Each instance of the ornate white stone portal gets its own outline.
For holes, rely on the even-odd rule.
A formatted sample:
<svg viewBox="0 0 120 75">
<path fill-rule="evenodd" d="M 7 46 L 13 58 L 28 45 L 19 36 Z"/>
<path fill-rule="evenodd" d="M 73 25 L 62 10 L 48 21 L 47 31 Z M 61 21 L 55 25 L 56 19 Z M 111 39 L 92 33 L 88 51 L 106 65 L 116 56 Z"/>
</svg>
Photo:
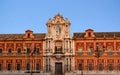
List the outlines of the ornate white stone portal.
<svg viewBox="0 0 120 75">
<path fill-rule="evenodd" d="M 46 25 L 47 25 L 47 29 L 48 31 L 45 38 L 44 51 L 44 56 L 45 54 L 44 61 L 44 68 L 45 66 L 44 70 L 47 72 L 51 72 L 49 73 L 54 74 L 61 75 L 66 73 L 64 72 L 69 72 L 73 70 L 73 66 L 72 65 L 74 64 L 73 61 L 74 60 L 72 56 L 73 56 L 73 48 L 72 44 L 73 46 L 72 38 L 70 34 L 70 23 L 68 19 L 64 19 L 60 14 L 57 14 L 53 19 L 49 19 Z"/>
</svg>

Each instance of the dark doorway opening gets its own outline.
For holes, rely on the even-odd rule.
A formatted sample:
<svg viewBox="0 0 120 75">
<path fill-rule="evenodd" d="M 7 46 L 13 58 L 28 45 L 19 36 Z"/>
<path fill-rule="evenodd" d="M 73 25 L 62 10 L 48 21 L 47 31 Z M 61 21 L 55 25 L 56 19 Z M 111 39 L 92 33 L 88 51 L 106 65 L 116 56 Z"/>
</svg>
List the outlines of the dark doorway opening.
<svg viewBox="0 0 120 75">
<path fill-rule="evenodd" d="M 62 62 L 56 62 L 55 65 L 55 75 L 62 75 Z"/>
</svg>

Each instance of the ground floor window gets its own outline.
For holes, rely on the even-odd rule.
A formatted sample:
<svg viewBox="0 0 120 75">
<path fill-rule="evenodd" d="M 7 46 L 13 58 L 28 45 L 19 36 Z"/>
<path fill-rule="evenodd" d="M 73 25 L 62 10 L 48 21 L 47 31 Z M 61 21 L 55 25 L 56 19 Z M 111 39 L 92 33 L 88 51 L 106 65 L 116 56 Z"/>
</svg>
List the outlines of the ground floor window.
<svg viewBox="0 0 120 75">
<path fill-rule="evenodd" d="M 78 68 L 79 70 L 83 70 L 82 65 L 83 64 L 79 64 Z"/>
<path fill-rule="evenodd" d="M 11 64 L 8 64 L 8 71 L 12 70 L 11 69 Z"/>
<path fill-rule="evenodd" d="M 112 71 L 113 69 L 113 64 L 109 64 L 109 70 Z"/>
<path fill-rule="evenodd" d="M 120 63 L 118 66 L 118 70 L 120 71 Z"/>
<path fill-rule="evenodd" d="M 30 65 L 31 64 L 27 63 L 26 68 L 26 70 L 30 70 Z"/>
<path fill-rule="evenodd" d="M 99 70 L 102 71 L 103 69 L 103 65 L 101 64 L 99 64 Z"/>
<path fill-rule="evenodd" d="M 17 64 L 17 69 L 19 72 L 20 68 L 20 64 Z"/>
<path fill-rule="evenodd" d="M 37 62 L 36 66 L 36 70 L 40 70 L 40 66 Z"/>
<path fill-rule="evenodd" d="M 0 64 L 0 72 L 2 69 L 2 64 Z"/>
<path fill-rule="evenodd" d="M 90 67 L 88 67 L 91 72 L 93 70 L 92 65 L 92 64 L 87 65 Z"/>
</svg>

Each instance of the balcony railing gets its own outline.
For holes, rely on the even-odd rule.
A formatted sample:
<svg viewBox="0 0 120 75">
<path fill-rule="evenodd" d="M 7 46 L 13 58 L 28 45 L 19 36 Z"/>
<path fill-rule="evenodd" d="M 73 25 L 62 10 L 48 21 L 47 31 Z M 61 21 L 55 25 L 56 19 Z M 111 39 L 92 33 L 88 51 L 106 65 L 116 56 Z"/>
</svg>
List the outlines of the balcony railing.
<svg viewBox="0 0 120 75">
<path fill-rule="evenodd" d="M 55 51 L 54 54 L 63 54 L 63 52 L 61 51 Z"/>
</svg>

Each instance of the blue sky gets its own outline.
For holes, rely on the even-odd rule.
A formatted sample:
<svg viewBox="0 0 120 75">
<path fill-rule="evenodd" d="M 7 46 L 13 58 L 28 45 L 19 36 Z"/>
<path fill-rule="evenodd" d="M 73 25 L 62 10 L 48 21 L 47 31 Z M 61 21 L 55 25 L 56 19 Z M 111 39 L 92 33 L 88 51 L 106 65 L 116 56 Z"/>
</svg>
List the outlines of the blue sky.
<svg viewBox="0 0 120 75">
<path fill-rule="evenodd" d="M 120 0 L 0 0 L 0 34 L 10 34 L 23 33 L 28 29 L 32 30 L 35 33 L 45 33 L 47 32 L 46 23 L 47 22 L 49 18 L 53 18 L 57 13 L 60 13 L 64 18 L 68 18 L 70 20 L 71 24 L 71 31 L 72 35 L 74 32 L 83 32 L 87 29 L 91 28 L 92 29 L 96 32 L 120 32 Z"/>
</svg>

